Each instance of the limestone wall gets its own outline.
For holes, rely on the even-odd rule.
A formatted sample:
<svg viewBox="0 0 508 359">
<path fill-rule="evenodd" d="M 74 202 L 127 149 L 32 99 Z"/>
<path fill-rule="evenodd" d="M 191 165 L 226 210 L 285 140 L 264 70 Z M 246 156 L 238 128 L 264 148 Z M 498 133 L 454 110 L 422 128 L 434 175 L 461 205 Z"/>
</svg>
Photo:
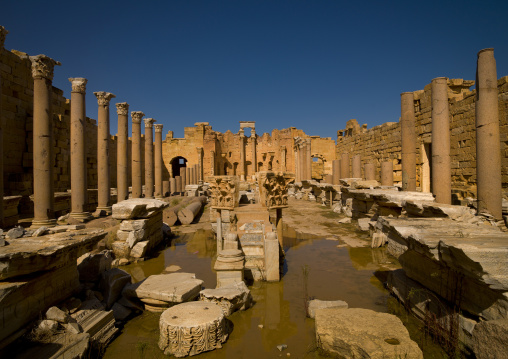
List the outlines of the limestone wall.
<svg viewBox="0 0 508 359">
<path fill-rule="evenodd" d="M 467 197 L 476 197 L 476 172 L 475 91 L 468 88 L 474 85 L 474 81 L 465 81 L 461 79 L 450 79 L 448 83 L 449 89 L 450 114 L 452 181 L 452 190 L 459 199 Z M 368 129 L 364 124 L 361 128 L 355 120 L 349 120 L 345 130 L 339 130 L 336 151 L 337 159 L 344 152 L 349 153 L 351 157 L 356 154 L 360 154 L 362 159 L 362 175 L 364 164 L 370 162 L 375 163 L 377 179 L 379 180 L 380 170 L 380 162 L 388 160 L 394 161 L 394 181 L 399 184 L 401 180 L 400 152 L 401 148 L 401 139 L 399 122 L 390 122 Z M 429 83 L 423 90 L 414 92 L 417 135 L 418 139 L 416 144 L 417 158 L 417 185 L 425 191 L 430 191 L 431 131 L 431 87 Z M 499 99 L 499 111 L 501 138 L 503 192 L 508 195 L 508 76 L 498 79 Z"/>
</svg>

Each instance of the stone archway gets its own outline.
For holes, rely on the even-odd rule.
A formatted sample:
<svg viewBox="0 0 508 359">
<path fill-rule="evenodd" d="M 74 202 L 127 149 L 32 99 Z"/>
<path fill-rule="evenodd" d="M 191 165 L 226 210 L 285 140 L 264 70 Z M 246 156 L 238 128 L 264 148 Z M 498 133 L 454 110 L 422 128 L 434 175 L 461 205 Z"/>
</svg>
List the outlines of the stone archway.
<svg viewBox="0 0 508 359">
<path fill-rule="evenodd" d="M 170 161 L 170 165 L 169 167 L 171 171 L 170 176 L 173 178 L 181 175 L 182 168 L 186 168 L 187 166 L 187 159 L 181 156 L 176 156 Z"/>
<path fill-rule="evenodd" d="M 326 160 L 324 156 L 320 154 L 313 154 L 311 155 L 312 163 L 312 175 L 311 177 L 316 180 L 321 180 L 324 178 L 325 172 L 325 164 Z"/>
</svg>

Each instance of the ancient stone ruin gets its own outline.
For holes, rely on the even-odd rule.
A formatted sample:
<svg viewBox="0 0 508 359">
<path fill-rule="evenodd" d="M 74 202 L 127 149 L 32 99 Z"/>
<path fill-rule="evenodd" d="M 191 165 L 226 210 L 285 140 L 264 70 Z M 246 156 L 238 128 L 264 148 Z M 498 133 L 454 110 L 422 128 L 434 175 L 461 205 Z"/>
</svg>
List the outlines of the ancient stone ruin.
<svg viewBox="0 0 508 359">
<path fill-rule="evenodd" d="M 217 133 L 207 121 L 185 127 L 184 138 L 177 138 L 149 115 L 150 109 L 130 109 L 128 102 L 116 102 L 116 115 L 109 112 L 116 95 L 106 91 L 94 91 L 98 109 L 97 120 L 87 117 L 84 101 L 89 81 L 81 77 L 69 78 L 70 99 L 63 98 L 63 91 L 51 85 L 61 63 L 45 55 L 30 56 L 22 52 L 3 48 L 7 30 L 0 25 L 0 192 L 3 199 L 0 211 L 0 353 L 78 358 L 88 353 L 99 356 L 122 340 L 121 330 L 128 321 L 150 310 L 159 324 L 149 324 L 156 333 L 158 353 L 183 357 L 213 350 L 226 350 L 242 341 L 233 333 L 247 331 L 240 318 L 264 318 L 256 329 L 263 330 L 266 347 L 287 350 L 288 345 L 269 341 L 273 333 L 289 333 L 297 326 L 287 304 L 281 287 L 303 298 L 305 315 L 312 318 L 315 331 L 314 348 L 346 357 L 424 357 L 425 350 L 396 315 L 365 308 L 337 297 L 310 300 L 307 263 L 302 269 L 300 285 L 289 285 L 292 275 L 301 269 L 292 266 L 292 251 L 307 240 L 341 240 L 334 249 L 364 247 L 382 270 L 374 270 L 362 261 L 352 262 L 362 270 L 369 270 L 390 291 L 383 294 L 397 301 L 449 355 L 485 358 L 506 356 L 508 332 L 508 76 L 498 78 L 493 48 L 478 51 L 476 80 L 434 78 L 422 90 L 401 93 L 401 119 L 370 128 L 351 118 L 335 139 L 312 136 L 294 127 L 257 135 L 254 121 L 240 121 L 238 132 Z M 180 245 L 195 257 L 210 257 L 206 265 L 178 262 Z M 318 207 L 319 217 L 297 217 Z M 118 121 L 118 134 L 110 134 L 110 121 Z M 324 278 L 329 271 L 312 262 Z M 338 268 L 334 278 L 350 275 Z"/>
</svg>

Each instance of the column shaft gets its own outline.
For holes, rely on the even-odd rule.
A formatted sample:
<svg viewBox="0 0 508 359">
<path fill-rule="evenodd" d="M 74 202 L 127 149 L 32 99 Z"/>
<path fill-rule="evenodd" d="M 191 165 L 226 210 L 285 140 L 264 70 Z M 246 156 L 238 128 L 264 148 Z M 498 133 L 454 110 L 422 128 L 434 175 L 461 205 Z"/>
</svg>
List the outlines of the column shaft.
<svg viewBox="0 0 508 359">
<path fill-rule="evenodd" d="M 414 96 L 412 92 L 406 92 L 401 94 L 401 151 L 402 158 L 401 162 L 402 168 L 402 190 L 407 191 L 416 191 L 416 139 L 414 105 Z"/>
<path fill-rule="evenodd" d="M 154 192 L 154 162 L 153 147 L 153 124 L 155 120 L 151 118 L 146 118 L 148 119 L 144 119 L 145 123 L 145 198 L 153 198 Z"/>
<path fill-rule="evenodd" d="M 129 105 L 126 103 L 116 103 L 118 118 L 117 154 L 117 203 L 127 199 L 129 195 L 128 182 L 128 113 Z"/>
<path fill-rule="evenodd" d="M 381 163 L 381 185 L 384 186 L 393 186 L 393 162 L 391 161 L 386 161 Z"/>
<path fill-rule="evenodd" d="M 3 162 L 3 129 L 5 125 L 4 119 L 2 115 L 2 107 L 1 103 L 2 93 L 2 79 L 0 75 L 0 228 L 4 228 L 4 212 L 3 199 L 4 195 Z M 3 51 L 5 38 L 8 32 L 4 27 L 0 25 L 0 51 Z"/>
<path fill-rule="evenodd" d="M 341 176 L 340 175 L 340 160 L 333 160 L 332 165 L 332 184 L 335 185 L 339 185 Z"/>
<path fill-rule="evenodd" d="M 364 170 L 365 172 L 365 179 L 368 180 L 374 180 L 376 179 L 375 172 L 375 167 L 373 163 L 366 163 L 365 166 Z"/>
<path fill-rule="evenodd" d="M 352 177 L 355 178 L 362 178 L 361 173 L 361 156 L 359 155 L 354 155 L 352 161 Z"/>
<path fill-rule="evenodd" d="M 240 161 L 238 171 L 238 176 L 239 174 L 241 180 L 245 180 L 245 155 L 246 157 L 245 148 L 245 137 L 242 132 L 239 137 L 239 141 Z"/>
<path fill-rule="evenodd" d="M 141 145 L 141 121 L 144 113 L 140 111 L 131 112 L 132 122 L 132 161 L 131 165 L 132 175 L 132 198 L 142 198 L 142 168 Z"/>
<path fill-rule="evenodd" d="M 448 102 L 448 93 L 447 78 L 441 77 L 432 80 L 431 86 L 432 92 L 431 91 L 432 113 L 431 111 L 432 122 L 432 191 L 436 197 L 436 202 L 440 203 L 451 204 L 451 174 L 450 151 L 449 107 Z"/>
<path fill-rule="evenodd" d="M 307 139 L 306 155 L 307 179 L 308 180 L 312 180 L 312 160 L 311 143 L 311 139 Z"/>
<path fill-rule="evenodd" d="M 350 163 L 349 154 L 347 153 L 343 153 L 341 157 L 341 178 L 350 178 Z"/>
<path fill-rule="evenodd" d="M 162 168 L 163 164 L 162 161 L 162 136 L 163 124 L 155 124 L 155 144 L 154 153 L 155 185 L 155 198 L 163 198 L 164 193 L 163 192 Z"/>
<path fill-rule="evenodd" d="M 478 213 L 486 212 L 498 219 L 502 219 L 502 193 L 501 170 L 501 155 L 499 125 L 498 93 L 497 84 L 497 72 L 493 49 L 485 49 L 478 52 L 476 83 L 477 92 L 476 101 L 476 148 Z"/>
<path fill-rule="evenodd" d="M 257 152 L 256 145 L 256 135 L 253 129 L 251 132 L 251 134 L 252 150 L 252 165 L 253 171 L 252 176 L 253 174 L 254 176 L 257 171 L 257 155 L 256 150 Z"/>
</svg>

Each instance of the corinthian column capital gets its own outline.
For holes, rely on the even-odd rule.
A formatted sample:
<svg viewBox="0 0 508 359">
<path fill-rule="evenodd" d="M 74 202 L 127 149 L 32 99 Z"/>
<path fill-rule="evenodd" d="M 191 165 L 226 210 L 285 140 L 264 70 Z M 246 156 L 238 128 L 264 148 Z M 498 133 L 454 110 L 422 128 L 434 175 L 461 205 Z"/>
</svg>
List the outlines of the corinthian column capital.
<svg viewBox="0 0 508 359">
<path fill-rule="evenodd" d="M 32 66 L 32 75 L 34 79 L 40 78 L 44 78 L 52 81 L 54 74 L 54 65 L 61 65 L 61 63 L 45 55 L 41 54 L 42 55 L 30 56 L 29 58 L 31 62 Z"/>
<path fill-rule="evenodd" d="M 118 103 L 116 104 L 117 112 L 118 115 L 128 115 L 129 104 L 125 102 L 121 103 Z"/>
<path fill-rule="evenodd" d="M 156 120 L 152 118 L 145 118 L 144 120 L 145 124 L 145 128 L 151 128 L 153 127 L 153 123 L 157 121 Z"/>
<path fill-rule="evenodd" d="M 142 118 L 145 114 L 141 111 L 132 111 L 131 114 L 132 119 L 133 123 L 137 123 L 137 124 L 141 123 Z"/>
<path fill-rule="evenodd" d="M 154 124 L 153 127 L 154 125 L 155 132 L 157 132 L 162 133 L 163 129 L 163 124 Z"/>
<path fill-rule="evenodd" d="M 88 80 L 86 78 L 82 78 L 78 77 L 79 78 L 69 78 L 70 83 L 71 81 L 72 89 L 71 93 L 72 92 L 84 94 L 86 93 L 86 85 Z"/>
<path fill-rule="evenodd" d="M 108 92 L 100 91 L 99 92 L 95 92 L 93 93 L 97 98 L 99 107 L 100 105 L 104 106 L 108 106 L 111 99 L 117 97 L 113 94 Z"/>
</svg>

